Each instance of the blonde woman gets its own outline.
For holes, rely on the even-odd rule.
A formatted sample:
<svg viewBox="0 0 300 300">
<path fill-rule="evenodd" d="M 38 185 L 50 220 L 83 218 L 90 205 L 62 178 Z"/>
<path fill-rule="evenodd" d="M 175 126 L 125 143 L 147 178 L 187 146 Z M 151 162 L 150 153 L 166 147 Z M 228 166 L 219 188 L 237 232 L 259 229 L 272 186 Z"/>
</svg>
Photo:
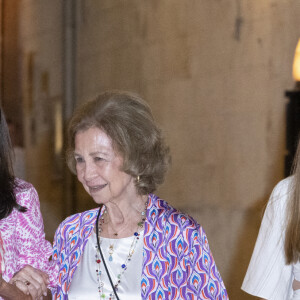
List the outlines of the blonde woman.
<svg viewBox="0 0 300 300">
<path fill-rule="evenodd" d="M 272 300 L 296 300 L 300 299 L 300 195 L 300 143 L 299 143 L 294 165 L 293 175 L 279 182 L 273 191 L 269 200 L 261 225 L 257 240 L 247 272 L 243 282 L 242 289 L 248 293 L 263 299 Z"/>
</svg>

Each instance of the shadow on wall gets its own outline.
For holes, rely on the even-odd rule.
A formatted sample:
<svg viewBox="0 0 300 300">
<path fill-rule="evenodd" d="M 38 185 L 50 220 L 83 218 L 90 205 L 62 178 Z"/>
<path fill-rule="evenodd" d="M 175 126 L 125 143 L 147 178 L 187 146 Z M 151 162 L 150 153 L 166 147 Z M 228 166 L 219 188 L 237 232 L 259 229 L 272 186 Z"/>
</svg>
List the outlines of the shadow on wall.
<svg viewBox="0 0 300 300">
<path fill-rule="evenodd" d="M 263 216 L 269 196 L 258 201 L 251 207 L 244 212 L 243 224 L 241 225 L 241 229 L 237 238 L 237 241 L 233 250 L 232 259 L 231 265 L 227 282 L 226 286 L 228 291 L 230 300 L 250 300 L 261 299 L 248 294 L 241 290 L 241 286 L 249 264 L 255 244 Z"/>
</svg>

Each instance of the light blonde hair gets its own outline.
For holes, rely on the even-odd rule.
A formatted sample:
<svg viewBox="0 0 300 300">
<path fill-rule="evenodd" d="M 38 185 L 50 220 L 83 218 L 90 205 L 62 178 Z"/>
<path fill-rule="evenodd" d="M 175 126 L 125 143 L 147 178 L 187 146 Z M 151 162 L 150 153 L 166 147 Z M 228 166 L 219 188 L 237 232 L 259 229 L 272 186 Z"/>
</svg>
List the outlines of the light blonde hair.
<svg viewBox="0 0 300 300">
<path fill-rule="evenodd" d="M 111 139 L 114 150 L 121 155 L 124 161 L 122 170 L 136 179 L 135 183 L 138 193 L 142 195 L 150 193 L 156 190 L 157 186 L 163 182 L 167 170 L 170 162 L 169 148 L 166 146 L 160 130 L 156 124 L 152 115 L 151 110 L 147 103 L 141 98 L 134 94 L 126 92 L 105 92 L 93 100 L 85 103 L 75 111 L 69 123 L 68 136 L 67 163 L 72 172 L 76 174 L 76 162 L 74 158 L 75 138 L 76 134 L 80 131 L 84 131 L 92 127 L 96 127 L 104 131 Z"/>
</svg>

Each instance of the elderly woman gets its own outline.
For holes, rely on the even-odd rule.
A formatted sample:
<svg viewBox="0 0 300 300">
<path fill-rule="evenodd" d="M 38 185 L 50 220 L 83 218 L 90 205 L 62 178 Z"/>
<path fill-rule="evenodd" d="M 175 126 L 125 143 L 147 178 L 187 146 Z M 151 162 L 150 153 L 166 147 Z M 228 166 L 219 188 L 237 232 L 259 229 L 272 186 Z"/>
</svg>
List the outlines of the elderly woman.
<svg viewBox="0 0 300 300">
<path fill-rule="evenodd" d="M 206 236 L 201 226 L 195 220 L 171 207 L 168 203 L 153 194 L 158 185 L 162 183 L 170 161 L 168 149 L 165 145 L 159 129 L 155 123 L 149 107 L 142 99 L 137 96 L 126 93 L 111 92 L 102 94 L 93 101 L 86 103 L 75 112 L 70 122 L 68 131 L 69 147 L 67 154 L 69 167 L 75 174 L 87 192 L 100 207 L 68 217 L 58 228 L 55 236 L 53 257 L 59 267 L 59 283 L 53 299 L 212 299 L 228 299 L 224 284 L 215 264 Z"/>
</svg>

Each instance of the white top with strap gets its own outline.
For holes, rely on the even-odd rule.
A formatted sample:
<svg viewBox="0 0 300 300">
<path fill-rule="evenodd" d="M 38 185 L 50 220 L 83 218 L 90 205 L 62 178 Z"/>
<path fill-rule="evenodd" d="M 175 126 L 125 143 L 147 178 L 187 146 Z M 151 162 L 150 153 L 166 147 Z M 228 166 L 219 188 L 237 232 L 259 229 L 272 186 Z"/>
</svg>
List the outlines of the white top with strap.
<svg viewBox="0 0 300 300">
<path fill-rule="evenodd" d="M 100 262 L 101 280 L 104 284 L 102 293 L 105 294 L 105 298 L 100 296 L 97 278 L 98 278 L 96 270 L 98 269 L 99 265 L 96 261 L 97 249 L 96 251 L 97 240 L 94 230 L 86 245 L 80 262 L 74 274 L 68 294 L 68 299 L 73 300 L 90 300 L 109 299 L 110 295 L 113 291 L 104 267 Z M 121 278 L 117 293 L 120 300 L 141 300 L 141 280 L 143 257 L 143 231 L 141 231 L 135 250 L 130 262 L 127 264 L 127 268 Z M 134 237 L 126 237 L 128 238 L 116 239 L 101 238 L 101 249 L 113 283 L 114 285 L 118 281 L 117 277 L 121 270 L 121 266 L 125 261 L 128 255 L 130 247 L 133 241 Z M 112 255 L 113 259 L 111 262 L 109 259 L 109 255 L 108 251 L 109 247 L 113 242 L 114 250 Z"/>
</svg>

